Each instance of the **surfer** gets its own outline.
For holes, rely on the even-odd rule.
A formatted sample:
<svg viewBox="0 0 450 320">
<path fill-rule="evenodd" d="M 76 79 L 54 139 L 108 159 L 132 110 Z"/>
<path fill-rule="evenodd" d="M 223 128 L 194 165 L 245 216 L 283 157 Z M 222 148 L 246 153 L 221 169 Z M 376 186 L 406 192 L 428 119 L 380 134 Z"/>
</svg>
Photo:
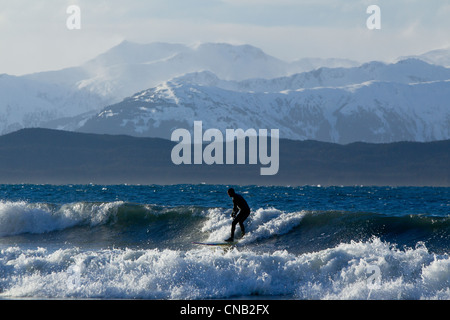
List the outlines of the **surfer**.
<svg viewBox="0 0 450 320">
<path fill-rule="evenodd" d="M 243 222 L 246 220 L 250 213 L 250 208 L 247 203 L 245 199 L 239 194 L 238 195 L 232 187 L 228 191 L 228 195 L 232 198 L 234 207 L 231 215 L 233 219 L 231 229 L 231 237 L 224 241 L 230 242 L 234 242 L 234 234 L 236 226 L 239 222 L 239 224 L 241 231 L 243 237 L 245 233 L 245 230 Z"/>
</svg>

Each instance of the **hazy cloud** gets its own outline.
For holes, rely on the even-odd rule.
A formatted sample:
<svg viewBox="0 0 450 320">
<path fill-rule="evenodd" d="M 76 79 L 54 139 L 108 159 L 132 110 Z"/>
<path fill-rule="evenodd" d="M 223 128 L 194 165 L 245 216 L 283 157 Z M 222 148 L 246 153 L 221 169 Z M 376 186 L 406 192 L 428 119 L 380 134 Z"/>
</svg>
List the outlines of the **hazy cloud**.
<svg viewBox="0 0 450 320">
<path fill-rule="evenodd" d="M 149 1 L 131 0 L 74 0 L 66 1 L 56 0 L 34 1 L 17 0 L 13 1 L 0 0 L 0 73 L 21 74 L 76 65 L 84 62 L 126 39 L 142 43 L 156 41 L 189 43 L 198 42 L 219 42 L 248 43 L 259 47 L 268 53 L 283 59 L 291 60 L 308 56 L 349 58 L 362 61 L 394 59 L 398 56 L 423 53 L 430 50 L 449 45 L 448 34 L 450 30 L 449 7 L 447 0 L 422 1 L 415 0 L 379 1 L 363 0 L 305 0 L 301 1 L 287 0 L 276 1 L 260 0 L 156 0 Z M 81 6 L 82 30 L 67 30 L 66 25 L 66 8 L 73 4 Z M 382 29 L 374 31 L 366 28 L 367 8 L 371 3 L 381 6 Z"/>
</svg>

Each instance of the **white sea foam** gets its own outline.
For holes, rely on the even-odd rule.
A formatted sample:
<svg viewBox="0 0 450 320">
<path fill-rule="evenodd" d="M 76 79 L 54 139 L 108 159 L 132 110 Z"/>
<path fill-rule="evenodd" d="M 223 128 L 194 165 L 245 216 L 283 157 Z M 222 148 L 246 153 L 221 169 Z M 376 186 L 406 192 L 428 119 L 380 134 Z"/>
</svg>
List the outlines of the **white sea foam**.
<svg viewBox="0 0 450 320">
<path fill-rule="evenodd" d="M 276 235 L 282 235 L 288 232 L 299 224 L 307 211 L 295 212 L 286 212 L 273 208 L 259 208 L 250 214 L 249 218 L 245 221 L 246 235 L 240 242 L 240 244 L 246 244 Z M 207 215 L 208 219 L 203 226 L 202 231 L 209 232 L 209 237 L 206 241 L 219 241 L 227 238 L 230 236 L 231 224 L 230 212 L 224 212 L 219 209 L 210 209 Z M 236 236 L 240 234 L 239 224 L 236 229 Z"/>
<path fill-rule="evenodd" d="M 403 250 L 375 238 L 370 241 L 342 244 L 326 250 L 298 255 L 283 251 L 260 253 L 247 250 L 233 249 L 227 251 L 205 248 L 186 251 L 162 250 L 107 249 L 96 251 L 84 251 L 74 248 L 52 251 L 41 248 L 30 250 L 12 247 L 0 251 L 0 291 L 2 297 L 103 298 L 195 299 L 214 298 L 228 298 L 253 295 L 268 296 L 286 296 L 298 299 L 450 299 L 450 277 L 449 270 L 450 260 L 448 255 L 436 255 L 429 252 L 425 246 Z M 380 269 L 381 280 L 376 288 L 368 285 L 369 268 L 373 264 Z"/>
</svg>

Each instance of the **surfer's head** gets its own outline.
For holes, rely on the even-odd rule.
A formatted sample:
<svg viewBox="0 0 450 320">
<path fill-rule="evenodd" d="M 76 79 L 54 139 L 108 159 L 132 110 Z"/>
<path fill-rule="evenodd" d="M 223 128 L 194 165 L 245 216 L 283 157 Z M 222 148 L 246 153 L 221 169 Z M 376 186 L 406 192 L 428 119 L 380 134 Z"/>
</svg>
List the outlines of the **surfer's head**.
<svg viewBox="0 0 450 320">
<path fill-rule="evenodd" d="M 233 197 L 235 194 L 235 190 L 233 188 L 229 188 L 227 192 L 230 197 Z"/>
</svg>

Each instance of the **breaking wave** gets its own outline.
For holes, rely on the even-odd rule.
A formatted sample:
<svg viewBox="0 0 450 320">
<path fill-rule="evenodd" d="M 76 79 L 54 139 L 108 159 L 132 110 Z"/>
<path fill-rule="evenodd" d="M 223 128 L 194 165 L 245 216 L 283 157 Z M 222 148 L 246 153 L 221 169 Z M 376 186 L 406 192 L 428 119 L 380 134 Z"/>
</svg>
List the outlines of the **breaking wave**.
<svg viewBox="0 0 450 320">
<path fill-rule="evenodd" d="M 136 204 L 119 201 L 111 202 L 81 202 L 58 205 L 46 203 L 30 203 L 20 201 L 16 202 L 0 202 L 0 238 L 28 234 L 42 235 L 58 232 L 69 232 L 96 233 L 101 226 L 104 233 L 111 232 L 116 240 L 126 233 L 128 241 L 137 243 L 142 242 L 145 236 L 147 242 L 159 242 L 163 248 L 166 240 L 174 241 L 176 237 L 185 242 L 200 241 L 221 241 L 229 236 L 231 220 L 230 210 L 222 208 L 208 208 L 197 206 L 182 206 L 168 207 L 144 204 Z M 239 246 L 257 245 L 261 247 L 269 244 L 277 249 L 288 249 L 303 252 L 318 250 L 352 241 L 365 241 L 378 236 L 381 240 L 413 248 L 418 242 L 424 242 L 428 248 L 440 253 L 449 251 L 450 235 L 450 218 L 439 216 L 412 215 L 390 216 L 377 213 L 333 211 L 310 211 L 304 210 L 288 212 L 272 208 L 260 208 L 252 212 L 246 223 L 246 236 L 239 241 Z M 239 237 L 240 233 L 238 226 L 235 234 Z"/>
<path fill-rule="evenodd" d="M 244 297 L 280 297 L 292 299 L 450 299 L 450 259 L 448 255 L 450 239 L 450 218 L 418 215 L 389 216 L 377 213 L 332 211 L 311 211 L 303 210 L 288 212 L 274 208 L 260 208 L 254 211 L 246 222 L 246 235 L 233 247 L 227 249 L 193 245 L 191 241 L 218 241 L 230 236 L 230 209 L 195 206 L 181 206 L 169 207 L 121 202 L 81 202 L 58 205 L 46 203 L 0 202 L 0 297 L 85 298 L 198 299 Z M 40 247 L 29 245 L 23 239 L 29 239 L 29 243 L 43 243 L 55 237 L 65 245 Z"/>
</svg>

